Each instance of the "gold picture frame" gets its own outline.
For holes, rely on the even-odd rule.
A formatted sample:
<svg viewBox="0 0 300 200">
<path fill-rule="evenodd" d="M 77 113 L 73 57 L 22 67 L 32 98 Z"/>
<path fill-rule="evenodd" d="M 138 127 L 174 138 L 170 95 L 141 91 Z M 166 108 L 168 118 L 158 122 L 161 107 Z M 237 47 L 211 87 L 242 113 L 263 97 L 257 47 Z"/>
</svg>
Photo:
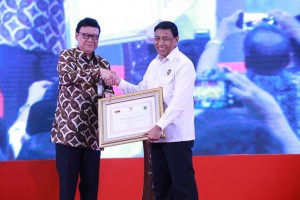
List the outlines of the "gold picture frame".
<svg viewBox="0 0 300 200">
<path fill-rule="evenodd" d="M 105 147 L 118 145 L 133 142 L 147 140 L 148 138 L 145 134 L 145 132 L 152 128 L 156 123 L 163 113 L 163 98 L 162 87 L 158 88 L 150 89 L 137 92 L 129 93 L 117 96 L 114 96 L 109 99 L 104 98 L 98 100 L 98 113 L 99 135 L 99 144 L 101 148 Z"/>
</svg>

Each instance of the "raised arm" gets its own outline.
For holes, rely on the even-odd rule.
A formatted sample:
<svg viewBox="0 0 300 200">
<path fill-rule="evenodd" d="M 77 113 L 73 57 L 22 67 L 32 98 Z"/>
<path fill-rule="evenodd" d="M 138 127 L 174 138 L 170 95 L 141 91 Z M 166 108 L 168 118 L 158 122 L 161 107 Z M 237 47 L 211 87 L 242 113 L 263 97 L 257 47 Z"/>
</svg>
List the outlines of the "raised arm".
<svg viewBox="0 0 300 200">
<path fill-rule="evenodd" d="M 273 10 L 269 12 L 269 16 L 270 15 L 275 17 L 275 20 L 279 25 L 286 33 L 289 37 L 293 38 L 299 45 L 300 43 L 300 24 L 294 16 L 292 16 L 286 12 L 279 10 Z"/>
<path fill-rule="evenodd" d="M 197 66 L 197 75 L 202 74 L 208 71 L 217 66 L 219 58 L 220 51 L 222 50 L 223 46 L 223 44 L 227 38 L 231 35 L 243 32 L 243 30 L 236 27 L 236 21 L 238 20 L 239 14 L 243 11 L 241 10 L 237 10 L 231 15 L 221 20 L 220 24 L 217 31 L 216 35 L 207 43 L 204 51 L 199 59 Z"/>
</svg>

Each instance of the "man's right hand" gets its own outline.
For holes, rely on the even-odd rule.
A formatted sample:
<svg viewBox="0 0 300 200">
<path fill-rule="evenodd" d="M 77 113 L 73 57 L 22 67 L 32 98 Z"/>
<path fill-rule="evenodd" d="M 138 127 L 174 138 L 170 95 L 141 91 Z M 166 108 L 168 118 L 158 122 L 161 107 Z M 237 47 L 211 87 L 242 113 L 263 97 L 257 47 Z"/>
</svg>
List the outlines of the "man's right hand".
<svg viewBox="0 0 300 200">
<path fill-rule="evenodd" d="M 244 10 L 238 10 L 229 16 L 222 19 L 218 28 L 218 30 L 214 39 L 224 42 L 224 40 L 228 38 L 230 36 L 235 34 L 244 33 L 244 30 L 237 27 L 236 25 L 236 21 L 237 21 L 240 14 Z"/>
<path fill-rule="evenodd" d="M 119 85 L 119 84 L 121 80 L 121 79 L 117 74 L 115 71 L 111 71 L 107 70 L 106 71 L 110 72 L 106 74 L 105 75 L 104 77 L 101 73 L 102 78 L 104 81 L 106 85 L 111 86 L 115 85 Z M 102 74 L 102 71 L 101 72 Z"/>
<path fill-rule="evenodd" d="M 100 74 L 102 78 L 102 79 L 106 79 L 111 77 L 112 75 L 112 71 L 106 69 L 100 68 Z"/>
</svg>

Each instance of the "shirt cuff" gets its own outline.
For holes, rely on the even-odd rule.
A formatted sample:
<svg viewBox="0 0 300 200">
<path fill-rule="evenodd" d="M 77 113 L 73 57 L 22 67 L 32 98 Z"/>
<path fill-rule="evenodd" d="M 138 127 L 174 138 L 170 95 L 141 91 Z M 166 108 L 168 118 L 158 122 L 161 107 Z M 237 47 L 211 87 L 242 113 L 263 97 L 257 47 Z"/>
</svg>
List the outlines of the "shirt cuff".
<svg viewBox="0 0 300 200">
<path fill-rule="evenodd" d="M 215 39 L 211 39 L 213 40 L 208 41 L 205 46 L 205 49 L 212 45 L 216 45 L 220 46 L 221 50 L 223 47 L 223 42 L 221 40 Z"/>
<path fill-rule="evenodd" d="M 126 81 L 124 79 L 120 78 L 120 81 L 118 87 L 120 87 L 121 88 L 126 86 Z"/>
<path fill-rule="evenodd" d="M 162 130 L 163 131 L 167 125 L 164 123 L 162 119 L 159 119 L 157 123 L 156 122 L 157 127 L 158 125 Z"/>
</svg>

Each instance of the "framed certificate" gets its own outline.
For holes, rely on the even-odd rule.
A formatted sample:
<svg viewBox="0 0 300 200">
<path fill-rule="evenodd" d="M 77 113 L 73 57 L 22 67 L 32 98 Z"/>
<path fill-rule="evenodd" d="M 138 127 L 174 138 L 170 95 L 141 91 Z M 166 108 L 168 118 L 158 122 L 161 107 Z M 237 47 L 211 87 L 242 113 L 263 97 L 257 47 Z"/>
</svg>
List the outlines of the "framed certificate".
<svg viewBox="0 0 300 200">
<path fill-rule="evenodd" d="M 152 128 L 156 123 L 163 113 L 163 99 L 162 88 L 155 88 L 153 89 L 145 90 L 138 92 L 130 93 L 122 95 L 111 97 L 109 101 L 107 98 L 97 100 L 99 106 L 98 110 L 99 130 L 99 143 L 100 147 L 105 147 L 123 144 L 133 142 L 140 141 L 149 139 L 144 135 L 146 131 Z"/>
</svg>

